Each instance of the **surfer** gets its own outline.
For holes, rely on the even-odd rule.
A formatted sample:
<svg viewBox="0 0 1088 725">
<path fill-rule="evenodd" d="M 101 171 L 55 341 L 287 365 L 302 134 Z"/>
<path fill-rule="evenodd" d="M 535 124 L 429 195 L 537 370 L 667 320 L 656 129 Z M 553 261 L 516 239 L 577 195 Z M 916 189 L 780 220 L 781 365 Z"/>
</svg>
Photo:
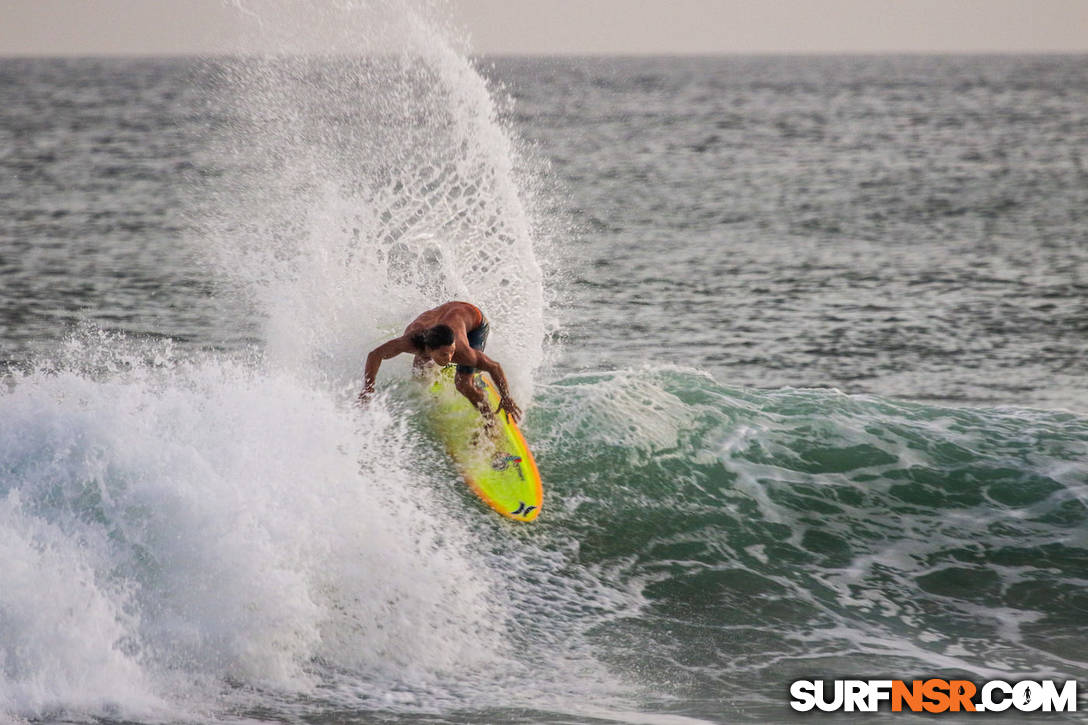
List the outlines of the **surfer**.
<svg viewBox="0 0 1088 725">
<path fill-rule="evenodd" d="M 404 334 L 382 344 L 368 354 L 365 367 L 364 388 L 359 397 L 360 403 L 364 403 L 373 394 L 375 381 L 381 362 L 403 353 L 414 353 L 413 368 L 419 371 L 431 364 L 442 366 L 457 364 L 455 383 L 457 389 L 478 408 L 490 427 L 494 422 L 494 416 L 483 392 L 474 385 L 473 378 L 476 368 L 488 373 L 496 384 L 500 397 L 499 411 L 504 409 L 515 423 L 520 420 L 521 410 L 510 396 L 508 385 L 502 367 L 483 352 L 489 331 L 489 323 L 479 308 L 467 302 L 453 301 L 422 313 L 405 329 Z"/>
</svg>

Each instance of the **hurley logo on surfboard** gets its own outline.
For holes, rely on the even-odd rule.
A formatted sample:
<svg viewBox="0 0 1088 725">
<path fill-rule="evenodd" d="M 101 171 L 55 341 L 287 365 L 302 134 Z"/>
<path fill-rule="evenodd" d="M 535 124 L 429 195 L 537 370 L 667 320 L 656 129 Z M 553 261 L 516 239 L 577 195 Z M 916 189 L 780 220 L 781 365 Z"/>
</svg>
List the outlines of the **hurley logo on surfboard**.
<svg viewBox="0 0 1088 725">
<path fill-rule="evenodd" d="M 520 502 L 518 507 L 515 511 L 509 512 L 513 515 L 517 515 L 528 516 L 533 510 L 537 508 L 536 506 L 527 506 L 524 502 Z"/>
</svg>

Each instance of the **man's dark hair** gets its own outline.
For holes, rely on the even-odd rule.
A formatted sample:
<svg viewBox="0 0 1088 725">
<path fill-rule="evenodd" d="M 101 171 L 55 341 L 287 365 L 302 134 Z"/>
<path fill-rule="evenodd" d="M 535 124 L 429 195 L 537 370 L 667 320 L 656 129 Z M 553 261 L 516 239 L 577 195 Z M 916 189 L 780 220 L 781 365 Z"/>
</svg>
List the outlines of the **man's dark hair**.
<svg viewBox="0 0 1088 725">
<path fill-rule="evenodd" d="M 411 341 L 416 348 L 420 350 L 434 349 L 452 344 L 455 341 L 452 329 L 448 325 L 440 324 L 421 332 L 416 333 L 411 337 Z"/>
</svg>

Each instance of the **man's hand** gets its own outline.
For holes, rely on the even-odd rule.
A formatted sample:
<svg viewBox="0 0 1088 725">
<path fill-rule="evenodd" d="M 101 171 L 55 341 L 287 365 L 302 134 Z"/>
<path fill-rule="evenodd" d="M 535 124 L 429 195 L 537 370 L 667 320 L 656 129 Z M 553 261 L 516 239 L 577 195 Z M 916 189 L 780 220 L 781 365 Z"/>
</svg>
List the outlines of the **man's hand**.
<svg viewBox="0 0 1088 725">
<path fill-rule="evenodd" d="M 520 409 L 514 401 L 508 396 L 503 396 L 500 401 L 499 410 L 505 410 L 510 418 L 517 424 L 520 420 L 522 413 Z"/>
<path fill-rule="evenodd" d="M 373 386 L 365 389 L 357 396 L 357 405 L 360 407 L 366 407 L 374 392 Z"/>
</svg>

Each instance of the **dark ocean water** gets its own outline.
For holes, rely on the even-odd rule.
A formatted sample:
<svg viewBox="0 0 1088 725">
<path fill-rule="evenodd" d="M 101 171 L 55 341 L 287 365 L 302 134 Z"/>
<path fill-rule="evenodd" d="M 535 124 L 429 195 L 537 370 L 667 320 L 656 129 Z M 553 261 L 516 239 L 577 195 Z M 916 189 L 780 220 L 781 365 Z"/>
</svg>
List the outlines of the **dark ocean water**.
<svg viewBox="0 0 1088 725">
<path fill-rule="evenodd" d="M 605 356 L 619 364 L 645 360 L 656 347 L 662 359 L 711 371 L 724 382 L 760 387 L 834 386 L 846 391 L 955 402 L 1085 408 L 1088 193 L 1088 60 L 1083 58 L 837 57 L 829 58 L 611 59 L 506 61 L 494 67 L 518 100 L 517 127 L 546 153 L 569 193 L 565 205 L 581 226 L 571 271 L 577 289 L 567 358 L 591 369 Z"/>
<path fill-rule="evenodd" d="M 830 58 L 540 59 L 481 61 L 482 70 L 514 98 L 513 129 L 534 148 L 533 161 L 547 162 L 561 192 L 549 200 L 548 218 L 573 226 L 549 252 L 564 258 L 563 370 L 661 360 L 708 370 L 727 382 L 756 387 L 816 386 L 914 399 L 1085 409 L 1088 330 L 1088 211 L 1088 60 L 1082 57 L 834 57 Z M 186 60 L 6 60 L 3 65 L 2 188 L 5 242 L 4 358 L 21 361 L 39 343 L 60 338 L 71 323 L 86 318 L 108 329 L 169 336 L 188 345 L 232 347 L 253 337 L 255 321 L 225 314 L 185 237 L 207 177 L 244 171 L 210 153 L 208 139 L 230 120 L 231 108 L 215 107 L 208 88 L 222 82 L 215 71 Z"/>
<path fill-rule="evenodd" d="M 931 57 L 482 59 L 473 63 L 446 49 L 419 62 L 0 58 L 0 357 L 12 365 L 0 403 L 0 713 L 32 720 L 240 720 L 327 722 L 749 722 L 789 720 L 788 683 L 797 678 L 848 676 L 1088 679 L 1088 57 Z M 545 512 L 533 527 L 507 526 L 474 500 L 413 417 L 415 399 L 403 367 L 383 367 L 384 398 L 365 412 L 350 408 L 365 353 L 431 300 L 476 299 L 496 324 L 490 349 L 510 369 L 546 486 Z"/>
</svg>

